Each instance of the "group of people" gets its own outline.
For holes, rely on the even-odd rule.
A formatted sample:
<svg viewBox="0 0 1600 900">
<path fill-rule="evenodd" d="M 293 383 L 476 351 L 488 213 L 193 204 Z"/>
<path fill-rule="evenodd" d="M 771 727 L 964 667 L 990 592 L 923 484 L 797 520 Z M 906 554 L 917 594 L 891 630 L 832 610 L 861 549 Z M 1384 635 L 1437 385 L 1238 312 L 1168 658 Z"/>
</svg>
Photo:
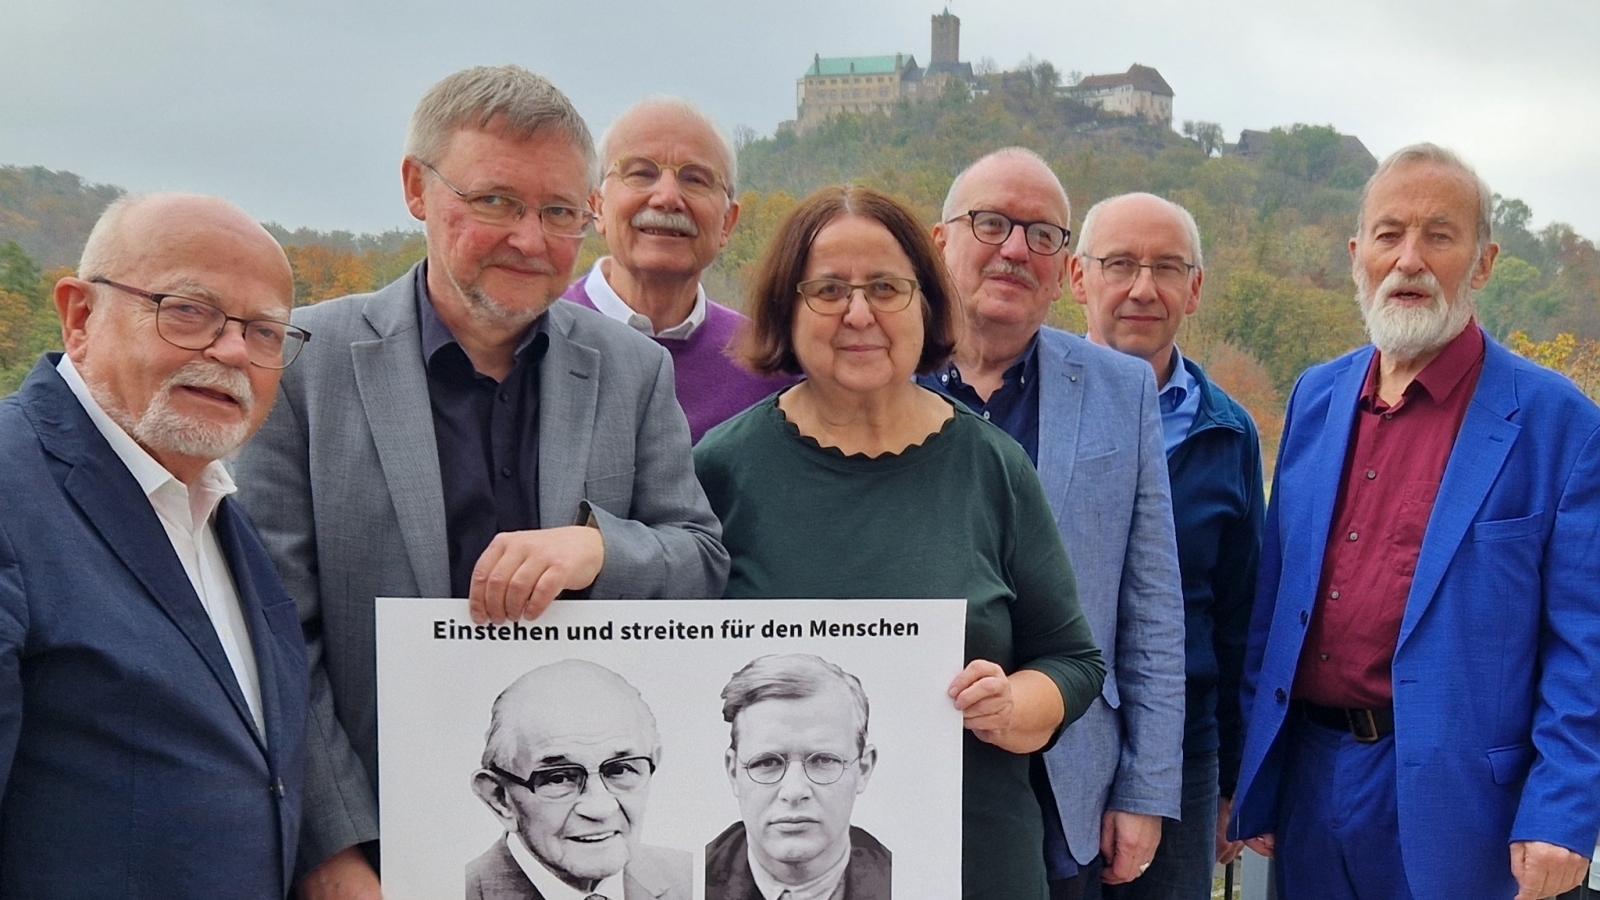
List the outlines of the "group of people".
<svg viewBox="0 0 1600 900">
<path fill-rule="evenodd" d="M 1022 147 L 990 152 L 957 175 L 931 228 L 894 199 L 862 187 L 827 188 L 800 203 L 773 235 L 740 314 L 708 298 L 699 280 L 738 223 L 736 155 L 706 115 L 681 100 L 646 100 L 620 117 L 598 144 L 566 97 L 543 78 L 509 65 L 462 70 L 432 87 L 414 112 L 401 169 L 406 205 L 426 230 L 427 257 L 387 288 L 291 311 L 294 282 L 284 253 L 248 215 L 215 197 L 124 197 L 106 210 L 55 296 L 64 339 L 0 410 L 0 896 L 379 897 L 374 597 L 464 596 L 477 619 L 533 618 L 559 598 L 965 597 L 967 662 L 942 689 L 963 718 L 963 898 L 1209 897 L 1213 865 L 1247 845 L 1275 858 L 1280 898 L 1546 897 L 1578 885 L 1600 829 L 1600 410 L 1564 379 L 1504 350 L 1475 324 L 1472 297 L 1494 270 L 1489 189 L 1457 155 L 1427 143 L 1396 151 L 1367 182 L 1348 252 L 1371 344 L 1304 374 L 1291 397 L 1269 506 L 1251 417 L 1176 346 L 1206 280 L 1198 226 L 1182 206 L 1142 192 L 1100 200 L 1085 214 L 1074 246 L 1068 194 L 1044 160 Z M 592 704 L 557 704 L 536 672 L 500 696 L 472 789 L 505 825 L 506 837 L 466 870 L 469 897 L 688 898 L 670 852 L 640 844 L 627 789 L 660 761 L 649 710 L 613 735 L 594 713 L 641 703 L 604 673 L 586 672 Z M 733 900 L 885 897 L 888 850 L 821 809 L 871 776 L 863 697 L 856 745 L 778 724 L 772 706 L 808 697 L 729 683 L 727 773 L 744 818 L 705 850 Z M 1044 326 L 1049 307 L 1068 290 L 1086 313 L 1086 337 Z M 610 252 L 574 283 L 571 270 L 591 224 Z M 814 691 L 850 690 L 826 671 Z"/>
</svg>

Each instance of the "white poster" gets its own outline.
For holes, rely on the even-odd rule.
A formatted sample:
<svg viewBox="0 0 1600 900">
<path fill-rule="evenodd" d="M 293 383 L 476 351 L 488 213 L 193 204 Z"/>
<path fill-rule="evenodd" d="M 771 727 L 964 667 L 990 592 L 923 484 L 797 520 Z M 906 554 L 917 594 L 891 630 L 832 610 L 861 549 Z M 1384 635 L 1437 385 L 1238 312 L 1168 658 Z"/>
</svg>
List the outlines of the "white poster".
<svg viewBox="0 0 1600 900">
<path fill-rule="evenodd" d="M 380 598 L 377 607 L 380 802 L 385 897 L 399 900 L 469 897 L 475 900 L 525 900 L 567 889 L 612 900 L 745 900 L 758 885 L 805 886 L 845 881 L 852 897 L 957 898 L 961 879 L 961 718 L 945 691 L 963 663 L 965 604 L 961 600 L 763 601 L 559 601 L 537 621 L 476 626 L 464 600 Z"/>
</svg>

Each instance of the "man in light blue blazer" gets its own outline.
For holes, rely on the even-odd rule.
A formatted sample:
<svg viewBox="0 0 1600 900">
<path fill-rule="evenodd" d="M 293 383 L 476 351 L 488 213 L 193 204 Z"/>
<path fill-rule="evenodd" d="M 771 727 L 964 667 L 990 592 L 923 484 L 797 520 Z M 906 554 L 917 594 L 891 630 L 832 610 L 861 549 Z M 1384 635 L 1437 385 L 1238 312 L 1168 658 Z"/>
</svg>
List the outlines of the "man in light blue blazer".
<svg viewBox="0 0 1600 900">
<path fill-rule="evenodd" d="M 968 326 L 949 369 L 922 382 L 956 397 L 1016 437 L 1035 461 L 1076 575 L 1080 599 L 1109 670 L 1101 697 L 1034 764 L 1053 897 L 1099 896 L 1099 884 L 1132 882 L 1148 867 L 1160 839 L 1161 819 L 1178 817 L 1181 788 L 1181 749 L 1184 715 L 1184 616 L 1163 440 L 1151 366 L 1043 324 L 1051 304 L 1063 294 L 1071 208 L 1059 180 L 1037 154 L 1013 147 L 982 157 L 954 180 L 934 235 L 966 308 Z"/>
<path fill-rule="evenodd" d="M 0 897 L 285 897 L 290 887 L 301 801 L 306 704 L 305 651 L 294 607 L 254 529 L 231 498 L 233 483 L 219 461 L 261 425 L 300 335 L 286 325 L 294 289 L 288 260 L 269 234 L 240 210 L 213 197 L 159 195 L 121 198 L 107 209 L 89 237 L 75 277 L 62 278 L 54 288 L 66 354 L 49 354 L 0 406 Z"/>
<path fill-rule="evenodd" d="M 298 368 L 283 382 L 278 408 L 238 466 L 243 493 L 301 610 L 311 652 L 312 716 L 302 890 L 307 898 L 377 896 L 377 728 L 375 702 L 374 597 L 467 596 L 474 618 L 533 618 L 562 591 L 607 598 L 720 596 L 728 563 L 717 523 L 693 474 L 687 423 L 674 398 L 672 363 L 665 350 L 631 328 L 573 304 L 552 304 L 566 285 L 591 215 L 587 202 L 595 185 L 594 152 L 587 128 L 565 96 L 546 80 L 514 66 L 466 69 L 444 79 L 424 96 L 413 118 L 402 173 L 407 207 L 427 228 L 427 258 L 384 289 L 303 308 L 295 319 L 318 335 Z"/>
<path fill-rule="evenodd" d="M 1276 855 L 1281 898 L 1549 897 L 1579 884 L 1600 828 L 1600 412 L 1568 380 L 1512 354 L 1482 333 L 1473 319 L 1473 292 L 1489 281 L 1498 247 L 1490 241 L 1491 192 L 1457 156 L 1432 144 L 1397 150 L 1369 180 L 1349 253 L 1371 345 L 1306 372 L 1291 398 L 1268 515 L 1244 683 L 1247 731 L 1235 808 L 1235 831 L 1259 852 Z"/>
</svg>

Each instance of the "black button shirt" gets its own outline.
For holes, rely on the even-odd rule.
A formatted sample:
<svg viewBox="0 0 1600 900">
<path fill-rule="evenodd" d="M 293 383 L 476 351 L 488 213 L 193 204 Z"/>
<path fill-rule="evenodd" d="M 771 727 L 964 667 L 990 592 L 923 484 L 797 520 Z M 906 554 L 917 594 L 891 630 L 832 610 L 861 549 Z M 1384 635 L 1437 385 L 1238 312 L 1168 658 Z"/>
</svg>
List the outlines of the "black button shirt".
<svg viewBox="0 0 1600 900">
<path fill-rule="evenodd" d="M 514 367 L 502 382 L 480 373 L 433 308 L 426 289 L 425 267 L 418 267 L 418 314 L 443 491 L 452 595 L 468 597 L 472 570 L 497 532 L 538 529 L 537 488 L 539 367 L 549 342 L 542 317 L 530 327 L 517 349 Z"/>
</svg>

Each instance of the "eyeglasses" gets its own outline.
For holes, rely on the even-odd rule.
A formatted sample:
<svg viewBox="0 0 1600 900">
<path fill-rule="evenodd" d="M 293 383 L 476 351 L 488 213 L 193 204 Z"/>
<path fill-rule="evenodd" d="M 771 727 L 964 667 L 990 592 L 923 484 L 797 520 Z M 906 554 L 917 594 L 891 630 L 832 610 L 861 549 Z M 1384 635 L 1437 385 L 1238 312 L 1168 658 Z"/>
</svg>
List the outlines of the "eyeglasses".
<svg viewBox="0 0 1600 900">
<path fill-rule="evenodd" d="M 918 281 L 910 278 L 885 276 L 860 284 L 851 283 L 840 279 L 822 278 L 800 282 L 796 288 L 812 311 L 821 315 L 841 315 L 846 312 L 854 292 L 860 290 L 869 306 L 875 311 L 889 313 L 901 311 L 909 305 L 912 297 L 919 287 Z"/>
<path fill-rule="evenodd" d="M 533 770 L 525 779 L 493 765 L 487 768 L 501 776 L 530 790 L 536 797 L 546 800 L 568 799 L 583 794 L 591 771 L 595 771 L 608 791 L 614 795 L 640 790 L 648 783 L 655 769 L 655 762 L 646 755 L 605 760 L 594 770 L 575 764 L 555 766 Z"/>
<path fill-rule="evenodd" d="M 306 330 L 284 322 L 270 319 L 247 319 L 229 315 L 213 304 L 177 294 L 157 293 L 119 283 L 103 277 L 92 277 L 90 281 L 148 300 L 156 305 L 155 321 L 158 335 L 167 342 L 182 349 L 198 351 L 209 348 L 223 335 L 228 322 L 240 322 L 248 361 L 261 368 L 284 369 L 292 363 L 311 336 Z"/>
<path fill-rule="evenodd" d="M 530 209 L 521 199 L 491 192 L 467 192 L 458 188 L 441 174 L 431 163 L 417 161 L 431 172 L 466 204 L 470 213 L 479 221 L 489 225 L 509 226 L 521 221 Z M 550 235 L 559 237 L 582 238 L 595 217 L 590 210 L 558 204 L 539 206 L 537 212 L 543 231 Z"/>
<path fill-rule="evenodd" d="M 703 198 L 722 190 L 731 197 L 731 191 L 717 173 L 707 165 L 691 162 L 674 166 L 662 164 L 648 157 L 636 156 L 621 159 L 614 163 L 608 171 L 606 177 L 616 176 L 629 188 L 639 191 L 646 191 L 655 187 L 664 171 L 673 171 L 679 191 L 690 197 Z"/>
<path fill-rule="evenodd" d="M 761 784 L 776 784 L 784 779 L 792 762 L 800 762 L 807 779 L 818 785 L 829 785 L 839 781 L 848 766 L 860 758 L 847 760 L 831 752 L 819 751 L 805 756 L 787 755 L 771 752 L 760 754 L 740 764 L 752 781 Z"/>
<path fill-rule="evenodd" d="M 1124 256 L 1096 257 L 1085 254 L 1085 258 L 1099 261 L 1103 278 L 1109 287 L 1118 288 L 1128 287 L 1136 281 L 1141 269 L 1149 269 L 1158 288 L 1170 290 L 1181 289 L 1187 285 L 1190 273 L 1196 266 L 1180 259 L 1164 259 L 1151 263 L 1142 263 L 1132 257 Z"/>
<path fill-rule="evenodd" d="M 992 245 L 1003 245 L 1015 228 L 1022 227 L 1029 251 L 1037 255 L 1050 256 L 1060 251 L 1071 237 L 1070 229 L 1045 221 L 1026 222 L 1014 220 L 1000 212 L 985 210 L 971 210 L 964 214 L 946 220 L 946 225 L 961 219 L 968 219 L 974 236 L 980 242 Z"/>
</svg>

